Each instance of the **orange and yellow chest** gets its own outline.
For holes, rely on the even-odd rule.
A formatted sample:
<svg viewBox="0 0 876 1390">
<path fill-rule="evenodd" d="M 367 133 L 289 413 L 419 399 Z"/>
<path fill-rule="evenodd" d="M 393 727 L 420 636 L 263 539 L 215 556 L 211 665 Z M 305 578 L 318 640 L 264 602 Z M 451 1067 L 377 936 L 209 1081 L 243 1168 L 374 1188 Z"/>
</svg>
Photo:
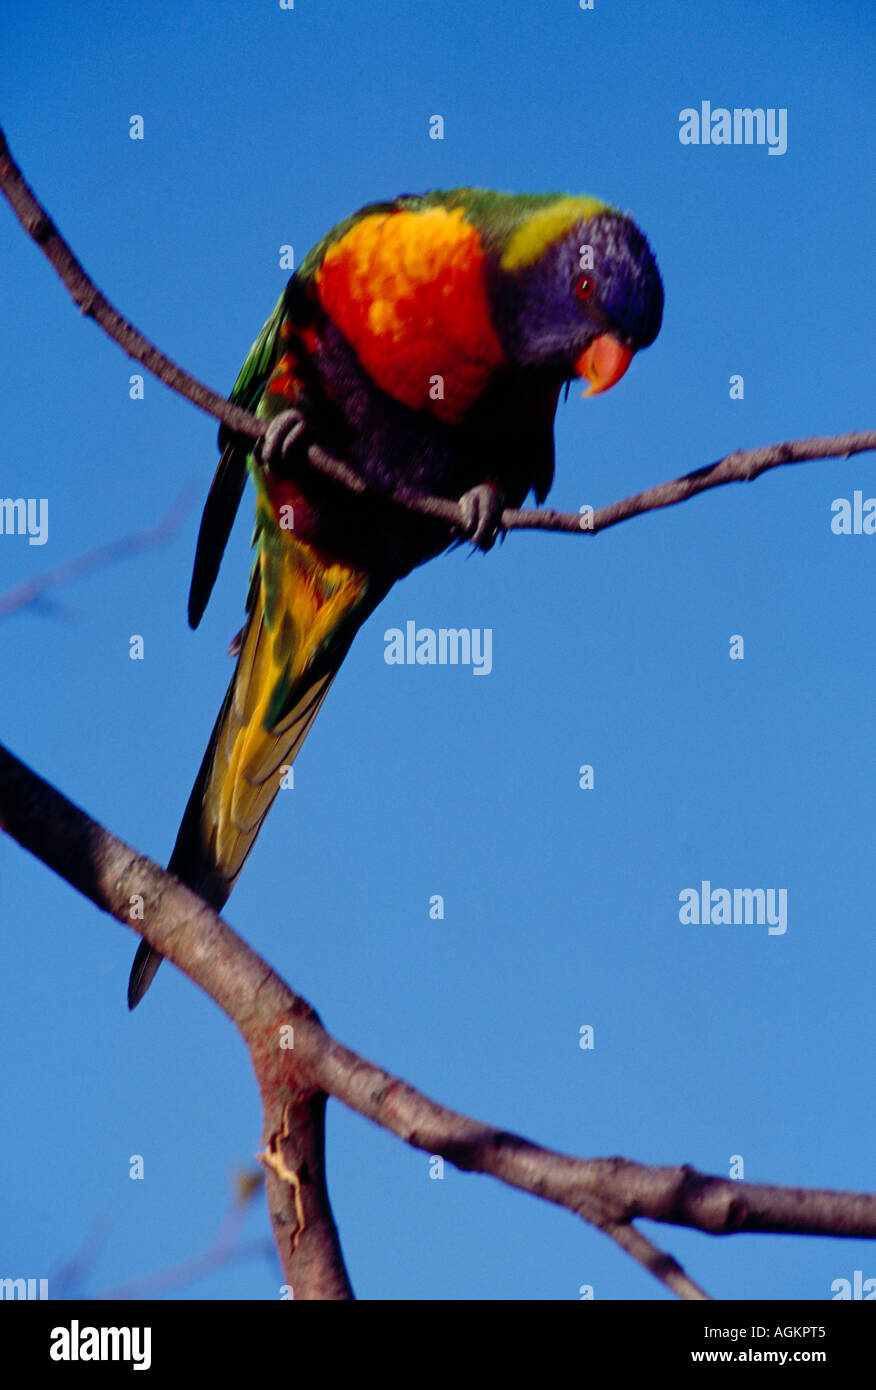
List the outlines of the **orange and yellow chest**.
<svg viewBox="0 0 876 1390">
<path fill-rule="evenodd" d="M 461 209 L 432 208 L 425 211 L 374 213 L 361 220 L 327 251 L 315 276 L 316 293 L 326 314 L 354 350 L 359 361 L 377 386 L 402 404 L 451 424 L 458 423 L 484 392 L 505 357 L 491 320 L 484 275 L 484 254 L 477 229 L 465 220 Z"/>
</svg>

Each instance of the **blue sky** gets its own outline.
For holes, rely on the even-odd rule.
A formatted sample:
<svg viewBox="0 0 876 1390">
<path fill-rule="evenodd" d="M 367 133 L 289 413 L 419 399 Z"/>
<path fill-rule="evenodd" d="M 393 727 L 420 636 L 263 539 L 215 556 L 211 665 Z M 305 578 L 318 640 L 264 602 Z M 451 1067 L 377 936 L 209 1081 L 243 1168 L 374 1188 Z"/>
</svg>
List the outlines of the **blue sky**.
<svg viewBox="0 0 876 1390">
<path fill-rule="evenodd" d="M 876 494 L 872 455 L 789 468 L 629 523 L 593 540 L 519 533 L 486 557 L 454 551 L 408 577 L 362 630 L 230 901 L 226 918 L 311 1002 L 337 1037 L 449 1105 L 567 1152 L 727 1171 L 736 1154 L 750 1180 L 866 1190 L 873 1178 L 874 678 L 872 581 L 876 536 L 831 534 L 831 502 Z M 553 506 L 601 505 L 746 446 L 873 426 L 871 22 L 851 0 L 824 6 L 566 3 L 329 4 L 59 4 L 3 6 L 4 123 L 15 157 L 108 297 L 168 354 L 226 392 L 285 281 L 278 248 L 291 242 L 298 258 L 337 220 L 373 198 L 455 184 L 591 193 L 632 212 L 655 248 L 667 291 L 663 332 L 608 395 L 560 404 Z M 8 210 L 0 210 L 0 372 L 5 423 L 0 495 L 49 499 L 48 543 L 0 535 L 0 590 L 157 521 L 187 484 L 197 497 L 173 542 L 68 586 L 50 607 L 3 620 L 2 738 L 17 755 L 136 848 L 165 860 L 231 670 L 225 648 L 243 620 L 252 497 L 248 493 L 205 619 L 193 634 L 184 614 L 200 508 L 216 464 L 215 424 L 149 378 L 142 402 L 128 398 L 133 364 L 79 313 Z M 98 1252 L 80 1292 L 95 1292 L 169 1268 L 209 1244 L 227 1208 L 234 1170 L 252 1164 L 261 1122 L 250 1066 L 236 1034 L 209 1001 L 168 966 L 135 1016 L 123 999 L 135 939 L 8 840 L 0 839 L 2 1073 L 0 1077 L 0 1274 L 50 1278 L 99 1231 Z M 331 1102 L 327 1132 L 330 1189 L 354 1288 L 362 1298 L 575 1299 L 584 1283 L 602 1300 L 669 1296 L 606 1240 L 565 1213 L 451 1168 L 432 1182 L 427 1159 Z M 663 1227 L 649 1230 L 717 1298 L 828 1298 L 835 1278 L 876 1275 L 876 1256 L 865 1242 L 777 1237 L 718 1239 Z M 406 624 L 492 629 L 493 670 L 386 665 L 383 633 Z M 788 148 L 680 145 L 679 112 L 701 103 L 787 110 Z M 787 927 L 681 924 L 678 894 L 706 880 L 716 887 L 787 889 Z M 283 1280 L 266 1258 L 224 1267 L 169 1297 L 273 1299 Z M 269 1233 L 263 1202 L 248 1215 L 245 1239 Z M 130 115 L 144 116 L 145 140 L 128 139 Z M 444 141 L 427 138 L 433 113 L 445 117 Z M 130 1155 L 144 1156 L 145 1180 L 129 1179 Z M 428 917 L 433 893 L 445 896 L 444 921 Z M 731 635 L 744 636 L 744 661 L 729 659 Z M 594 790 L 578 788 L 583 763 L 594 766 Z M 131 635 L 143 635 L 145 659 L 129 659 Z"/>
</svg>

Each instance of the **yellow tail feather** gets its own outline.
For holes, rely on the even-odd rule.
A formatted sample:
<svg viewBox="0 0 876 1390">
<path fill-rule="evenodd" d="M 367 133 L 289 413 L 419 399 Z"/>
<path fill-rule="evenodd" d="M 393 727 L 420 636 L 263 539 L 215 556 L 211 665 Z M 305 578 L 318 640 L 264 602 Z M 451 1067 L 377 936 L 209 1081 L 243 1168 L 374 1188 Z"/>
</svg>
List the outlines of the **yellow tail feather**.
<svg viewBox="0 0 876 1390">
<path fill-rule="evenodd" d="M 391 581 L 379 581 L 349 567 L 323 561 L 314 548 L 286 533 L 263 538 L 248 603 L 249 617 L 240 639 L 237 665 L 180 826 L 168 869 L 220 910 L 239 875 L 288 768 L 292 765 L 359 627 L 388 590 Z M 150 985 L 162 957 L 143 941 L 136 955 L 128 990 L 129 1007 L 134 1008 Z"/>
</svg>

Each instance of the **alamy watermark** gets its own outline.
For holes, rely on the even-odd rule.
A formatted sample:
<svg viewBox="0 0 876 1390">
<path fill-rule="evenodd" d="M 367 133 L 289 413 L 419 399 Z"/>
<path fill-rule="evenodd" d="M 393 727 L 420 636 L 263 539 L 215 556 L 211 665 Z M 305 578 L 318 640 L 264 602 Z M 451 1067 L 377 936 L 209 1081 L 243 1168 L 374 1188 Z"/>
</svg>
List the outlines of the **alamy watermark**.
<svg viewBox="0 0 876 1390">
<path fill-rule="evenodd" d="M 47 1300 L 49 1296 L 48 1289 L 49 1283 L 48 1278 L 0 1277 L 0 1301 L 29 1300 Z"/>
<path fill-rule="evenodd" d="M 151 1326 L 81 1326 L 79 1320 L 73 1319 L 68 1326 L 61 1325 L 52 1329 L 49 1356 L 55 1362 L 86 1361 L 120 1361 L 132 1363 L 132 1370 L 148 1370 L 151 1366 Z"/>
<path fill-rule="evenodd" d="M 0 498 L 0 535 L 28 535 L 30 545 L 44 545 L 48 538 L 48 499 L 22 498 L 8 498 Z"/>
<path fill-rule="evenodd" d="M 712 888 L 710 880 L 703 880 L 699 889 L 686 887 L 677 895 L 681 904 L 678 917 L 681 924 L 706 925 L 767 925 L 769 935 L 784 935 L 787 929 L 787 889 L 739 888 Z"/>
<path fill-rule="evenodd" d="M 698 111 L 695 107 L 684 108 L 679 114 L 679 141 L 684 145 L 767 145 L 769 155 L 782 155 L 787 151 L 788 108 L 712 108 L 709 100 L 702 100 Z"/>
<path fill-rule="evenodd" d="M 416 621 L 408 620 L 404 628 L 388 628 L 384 634 L 384 659 L 387 664 L 452 665 L 470 665 L 475 675 L 486 675 L 492 671 L 492 629 L 442 628 L 417 628 Z"/>
<path fill-rule="evenodd" d="M 833 514 L 830 524 L 831 533 L 838 535 L 876 535 L 876 497 L 864 498 L 863 490 L 854 490 L 852 498 L 838 497 L 830 503 L 830 510 Z"/>
</svg>

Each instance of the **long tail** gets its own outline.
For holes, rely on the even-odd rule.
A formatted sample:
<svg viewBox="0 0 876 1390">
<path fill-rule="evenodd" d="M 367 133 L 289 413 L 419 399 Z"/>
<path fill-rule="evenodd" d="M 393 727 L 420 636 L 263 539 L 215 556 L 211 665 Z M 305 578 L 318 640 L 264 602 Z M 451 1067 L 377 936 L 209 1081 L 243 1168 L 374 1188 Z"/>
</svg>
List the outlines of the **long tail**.
<svg viewBox="0 0 876 1390">
<path fill-rule="evenodd" d="M 338 565 L 324 566 L 307 546 L 286 542 L 286 554 L 294 547 L 295 563 L 287 568 L 285 588 L 270 587 L 271 598 L 281 600 L 263 604 L 259 587 L 265 580 L 256 572 L 248 606 L 251 613 L 241 637 L 237 667 L 215 725 L 181 822 L 168 869 L 218 910 L 224 905 L 255 841 L 265 817 L 318 712 L 359 627 L 391 586 Z M 136 953 L 128 985 L 128 1007 L 134 1009 L 148 989 L 163 957 L 144 940 Z"/>
</svg>

